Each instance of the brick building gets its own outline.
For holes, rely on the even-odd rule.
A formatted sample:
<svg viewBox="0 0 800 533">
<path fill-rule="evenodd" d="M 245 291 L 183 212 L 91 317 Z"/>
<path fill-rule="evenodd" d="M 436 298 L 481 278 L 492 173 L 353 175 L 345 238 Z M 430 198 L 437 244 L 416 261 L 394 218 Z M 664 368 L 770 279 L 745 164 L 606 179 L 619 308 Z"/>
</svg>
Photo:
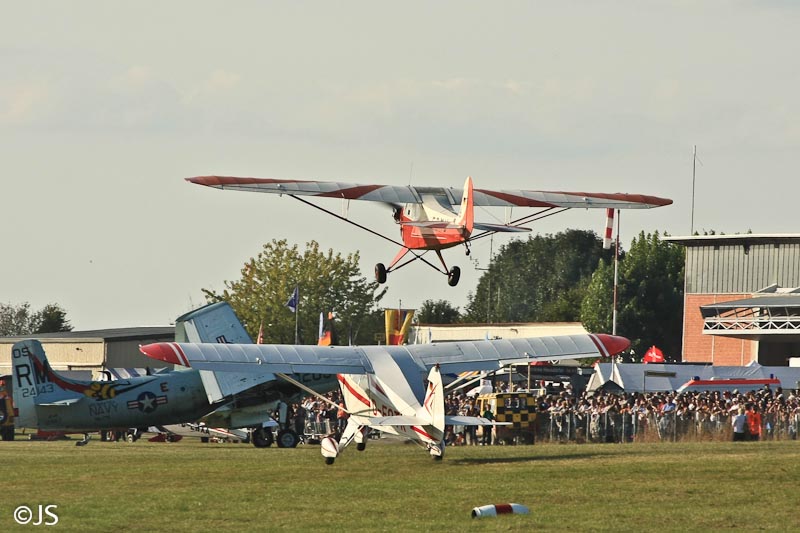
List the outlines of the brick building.
<svg viewBox="0 0 800 533">
<path fill-rule="evenodd" d="M 686 257 L 682 360 L 686 362 L 707 362 L 717 365 L 746 365 L 751 362 L 775 366 L 787 365 L 790 357 L 800 357 L 800 252 L 800 235 L 766 235 L 747 234 L 743 235 L 711 235 L 664 238 L 686 247 Z"/>
</svg>

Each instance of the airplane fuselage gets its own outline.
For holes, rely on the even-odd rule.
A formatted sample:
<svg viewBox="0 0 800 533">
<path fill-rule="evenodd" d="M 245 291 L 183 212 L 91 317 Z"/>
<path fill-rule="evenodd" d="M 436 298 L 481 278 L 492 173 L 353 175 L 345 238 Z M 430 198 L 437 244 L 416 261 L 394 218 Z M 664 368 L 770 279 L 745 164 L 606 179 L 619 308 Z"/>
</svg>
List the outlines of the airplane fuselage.
<svg viewBox="0 0 800 533">
<path fill-rule="evenodd" d="M 403 243 L 408 249 L 425 250 L 441 250 L 462 244 L 469 239 L 472 232 L 463 227 L 456 227 L 459 215 L 451 209 L 445 199 L 434 195 L 422 195 L 423 203 L 419 204 L 406 204 L 395 218 L 401 227 L 401 235 Z"/>
<path fill-rule="evenodd" d="M 42 430 L 87 431 L 141 427 L 197 420 L 211 410 L 198 371 L 171 371 L 158 374 L 108 382 L 63 380 L 55 373 L 23 364 L 15 367 L 13 386 L 16 398 L 29 398 L 27 405 L 35 409 L 35 427 Z M 48 398 L 62 389 L 61 397 L 57 399 Z M 30 413 L 20 413 L 23 419 L 31 420 Z"/>
<path fill-rule="evenodd" d="M 422 386 L 423 376 L 418 367 L 401 357 L 387 353 L 373 351 L 370 355 L 370 362 L 376 370 L 375 374 L 365 375 L 339 374 L 338 379 L 349 412 L 366 417 L 392 417 L 397 416 L 416 417 L 422 408 L 426 389 Z M 432 425 L 411 423 L 407 425 L 387 425 L 371 424 L 372 428 L 419 442 L 424 446 L 438 446 L 444 437 L 443 432 Z"/>
</svg>

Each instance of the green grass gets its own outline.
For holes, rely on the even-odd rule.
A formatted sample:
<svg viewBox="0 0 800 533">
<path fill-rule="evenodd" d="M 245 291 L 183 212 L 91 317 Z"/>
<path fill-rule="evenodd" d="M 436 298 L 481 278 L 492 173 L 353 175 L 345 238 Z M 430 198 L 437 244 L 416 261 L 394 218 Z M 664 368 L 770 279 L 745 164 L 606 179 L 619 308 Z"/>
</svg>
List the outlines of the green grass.
<svg viewBox="0 0 800 533">
<path fill-rule="evenodd" d="M 443 462 L 433 462 L 421 448 L 399 442 L 371 442 L 364 454 L 349 447 L 333 466 L 325 466 L 317 446 L 301 446 L 296 449 L 259 449 L 243 444 L 203 444 L 190 439 L 177 443 L 107 443 L 94 440 L 86 447 L 75 447 L 74 442 L 0 442 L 0 469 L 4 489 L 0 504 L 0 531 L 40 530 L 44 527 L 15 525 L 11 514 L 16 507 L 56 504 L 59 523 L 51 531 L 344 531 L 463 531 L 702 531 L 731 529 L 788 531 L 800 529 L 797 495 L 800 475 L 800 442 L 603 444 L 472 447 L 448 448 Z M 470 519 L 473 506 L 510 502 L 528 505 L 532 514 Z"/>
</svg>

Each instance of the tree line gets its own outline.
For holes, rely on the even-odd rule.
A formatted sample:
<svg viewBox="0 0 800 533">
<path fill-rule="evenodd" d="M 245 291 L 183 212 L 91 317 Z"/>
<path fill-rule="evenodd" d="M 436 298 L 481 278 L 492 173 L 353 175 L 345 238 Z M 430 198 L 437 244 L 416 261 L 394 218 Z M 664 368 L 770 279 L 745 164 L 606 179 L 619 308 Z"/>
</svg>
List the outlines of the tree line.
<svg viewBox="0 0 800 533">
<path fill-rule="evenodd" d="M 379 305 L 387 289 L 361 275 L 358 252 L 344 255 L 323 249 L 313 240 L 302 249 L 283 240 L 272 240 L 242 266 L 239 279 L 224 282 L 224 290 L 201 289 L 208 302 L 228 301 L 254 340 L 260 336 L 265 343 L 292 344 L 296 339 L 302 344 L 315 344 L 319 336 L 321 312 L 326 326 L 330 328 L 329 312 L 339 344 L 374 344 L 383 340 L 384 318 Z M 611 333 L 614 290 L 614 250 L 603 250 L 601 238 L 592 231 L 570 229 L 554 234 L 541 235 L 512 241 L 501 247 L 471 292 L 463 311 L 446 300 L 424 300 L 416 312 L 417 321 L 427 324 L 580 321 L 589 332 Z M 620 250 L 618 266 L 616 333 L 630 338 L 635 354 L 642 355 L 650 345 L 656 344 L 670 357 L 681 353 L 684 277 L 684 248 L 661 239 L 659 233 L 640 233 L 632 242 L 630 250 Z M 17 306 L 0 304 L 0 335 L 19 335 L 72 330 L 64 309 L 53 303 L 36 312 L 26 303 Z M 297 287 L 298 303 L 294 313 L 286 304 Z"/>
<path fill-rule="evenodd" d="M 444 300 L 425 300 L 417 312 L 418 322 L 432 324 L 467 323 L 546 322 L 552 321 L 581 322 L 588 331 L 596 333 L 611 333 L 613 328 L 614 274 L 614 250 L 603 250 L 601 239 L 594 232 L 582 230 L 567 230 L 556 234 L 541 235 L 524 240 L 517 240 L 503 246 L 480 279 L 474 292 L 470 292 L 467 303 L 463 311 Z M 616 333 L 630 339 L 632 351 L 640 356 L 654 343 L 666 354 L 674 357 L 681 354 L 684 280 L 684 252 L 681 246 L 662 240 L 658 232 L 647 234 L 641 232 L 632 242 L 630 250 L 620 250 L 618 265 Z"/>
</svg>

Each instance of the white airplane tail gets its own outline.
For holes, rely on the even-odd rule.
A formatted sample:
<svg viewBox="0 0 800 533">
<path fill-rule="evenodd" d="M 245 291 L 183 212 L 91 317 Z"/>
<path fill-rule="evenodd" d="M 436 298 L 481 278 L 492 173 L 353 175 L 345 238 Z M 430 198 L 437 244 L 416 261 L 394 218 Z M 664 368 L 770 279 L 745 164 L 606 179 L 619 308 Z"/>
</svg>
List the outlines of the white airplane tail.
<svg viewBox="0 0 800 533">
<path fill-rule="evenodd" d="M 428 385 L 426 394 L 422 405 L 417 414 L 419 418 L 425 420 L 425 425 L 430 425 L 443 433 L 445 424 L 445 414 L 444 391 L 441 375 L 438 365 L 436 365 L 430 369 L 428 377 Z"/>
<path fill-rule="evenodd" d="M 13 401 L 19 415 L 15 418 L 15 425 L 19 427 L 32 428 L 38 427 L 38 406 L 68 405 L 79 401 L 93 392 L 92 386 L 103 387 L 99 382 L 92 382 L 73 380 L 60 375 L 51 368 L 41 344 L 38 340 L 26 340 L 14 344 L 12 351 L 12 374 Z M 102 390 L 98 389 L 97 393 L 102 395 Z"/>
<path fill-rule="evenodd" d="M 471 234 L 474 228 L 474 211 L 473 188 L 472 178 L 468 176 L 465 181 L 461 205 L 458 216 L 455 223 L 459 226 L 462 226 L 467 234 Z"/>
</svg>

